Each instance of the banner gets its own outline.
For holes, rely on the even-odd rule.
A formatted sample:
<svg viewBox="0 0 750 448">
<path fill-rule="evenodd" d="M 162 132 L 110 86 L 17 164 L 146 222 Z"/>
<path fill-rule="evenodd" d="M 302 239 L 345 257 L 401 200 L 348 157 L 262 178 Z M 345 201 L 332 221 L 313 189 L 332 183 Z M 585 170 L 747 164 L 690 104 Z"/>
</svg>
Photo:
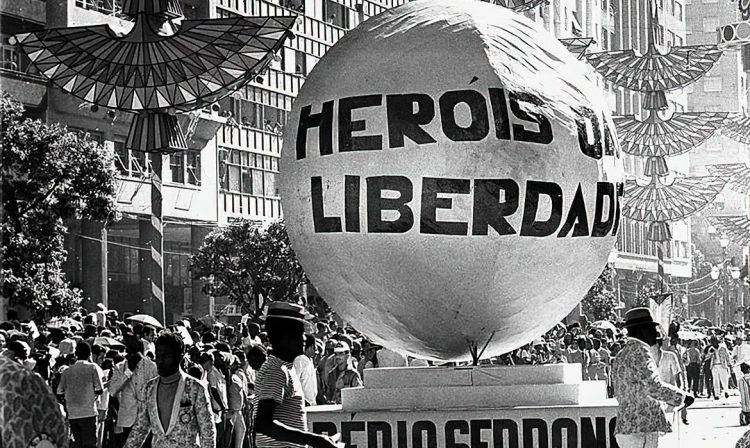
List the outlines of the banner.
<svg viewBox="0 0 750 448">
<path fill-rule="evenodd" d="M 522 409 L 419 411 L 364 412 L 354 413 L 317 411 L 315 407 L 308 409 L 309 426 L 313 432 L 332 435 L 339 432 L 347 448 L 566 448 L 613 448 L 618 446 L 614 438 L 616 406 L 608 407 L 561 407 Z"/>
</svg>

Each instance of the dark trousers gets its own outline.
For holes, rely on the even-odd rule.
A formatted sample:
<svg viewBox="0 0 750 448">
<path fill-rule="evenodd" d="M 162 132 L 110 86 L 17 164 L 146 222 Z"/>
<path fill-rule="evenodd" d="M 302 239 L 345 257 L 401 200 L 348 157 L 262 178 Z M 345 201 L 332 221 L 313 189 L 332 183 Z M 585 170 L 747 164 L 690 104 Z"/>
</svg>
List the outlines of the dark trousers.
<svg viewBox="0 0 750 448">
<path fill-rule="evenodd" d="M 118 448 L 123 448 L 130 433 L 132 428 L 130 427 L 123 427 L 123 432 L 119 434 L 115 434 L 115 447 Z"/>
<path fill-rule="evenodd" d="M 86 417 L 88 418 L 71 419 L 69 420 L 70 424 L 70 429 L 74 439 L 76 448 L 97 448 L 97 432 L 96 417 Z"/>
<path fill-rule="evenodd" d="M 686 365 L 688 390 L 692 391 L 694 395 L 698 396 L 700 389 L 700 365 L 696 363 L 691 364 Z"/>
<path fill-rule="evenodd" d="M 704 374 L 704 381 L 707 392 L 707 395 L 709 398 L 716 395 L 714 389 L 713 380 L 713 376 L 709 366 L 709 368 L 708 369 L 704 368 L 703 370 Z"/>
</svg>

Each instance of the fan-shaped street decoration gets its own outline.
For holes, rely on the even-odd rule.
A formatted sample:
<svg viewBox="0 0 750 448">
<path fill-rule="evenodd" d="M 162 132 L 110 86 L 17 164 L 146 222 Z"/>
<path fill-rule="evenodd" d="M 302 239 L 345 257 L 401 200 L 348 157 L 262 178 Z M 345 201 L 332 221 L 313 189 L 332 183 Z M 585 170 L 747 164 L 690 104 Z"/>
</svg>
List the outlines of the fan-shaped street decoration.
<svg viewBox="0 0 750 448">
<path fill-rule="evenodd" d="M 587 48 L 593 43 L 594 39 L 589 37 L 583 38 L 575 37 L 577 38 L 569 38 L 559 39 L 560 42 L 572 53 L 579 59 L 582 59 L 585 55 Z"/>
<path fill-rule="evenodd" d="M 177 27 L 171 21 L 180 9 L 179 2 L 141 2 L 126 3 L 124 11 L 135 18 L 134 28 L 125 35 L 116 35 L 107 25 L 51 29 L 15 36 L 19 45 L 39 71 L 58 87 L 85 101 L 109 108 L 123 110 L 139 114 L 133 122 L 134 130 L 164 135 L 163 139 L 128 139 L 135 144 L 148 141 L 154 145 L 131 147 L 138 150 L 163 152 L 171 142 L 181 140 L 158 129 L 165 125 L 172 126 L 173 133 L 180 133 L 175 119 L 147 117 L 156 113 L 165 115 L 176 110 L 191 110 L 219 100 L 253 79 L 270 63 L 273 53 L 279 50 L 291 32 L 296 16 L 270 17 L 240 17 L 206 20 L 184 20 Z M 135 8 L 142 3 L 143 8 L 151 10 L 153 4 L 163 5 L 159 13 L 136 12 Z M 157 23 L 154 14 L 159 14 Z"/>
<path fill-rule="evenodd" d="M 227 96 L 245 84 L 267 67 L 273 55 L 292 34 L 290 30 L 297 16 L 271 17 L 236 17 L 224 19 L 182 20 L 182 10 L 179 0 L 123 0 L 123 13 L 134 19 L 134 27 L 124 35 L 117 34 L 105 25 L 50 29 L 15 36 L 15 41 L 36 68 L 56 86 L 88 103 L 103 107 L 135 113 L 125 145 L 127 149 L 164 153 L 188 149 L 175 113 L 199 108 Z M 162 176 L 163 158 L 161 154 L 152 158 L 151 193 L 151 226 L 148 235 L 151 247 L 150 277 L 151 289 L 150 313 L 165 324 L 162 217 Z"/>
<path fill-rule="evenodd" d="M 629 218 L 639 221 L 652 222 L 667 222 L 681 220 L 701 210 L 714 200 L 724 187 L 726 180 L 718 177 L 708 176 L 703 177 L 677 178 L 670 184 L 663 183 L 658 177 L 652 177 L 648 185 L 641 185 L 630 179 L 626 184 L 624 194 L 625 200 L 623 206 L 622 213 Z"/>
<path fill-rule="evenodd" d="M 641 157 L 663 157 L 680 155 L 688 151 L 705 141 L 720 127 L 727 115 L 726 113 L 697 112 L 675 113 L 669 119 L 664 120 L 659 116 L 657 111 L 651 110 L 649 116 L 644 121 L 639 121 L 633 115 L 613 117 L 622 149 L 626 153 Z"/>
<path fill-rule="evenodd" d="M 520 13 L 530 10 L 538 6 L 544 5 L 548 4 L 548 0 L 493 0 L 493 3 L 513 10 Z"/>
<path fill-rule="evenodd" d="M 728 137 L 738 142 L 746 144 L 750 144 L 750 116 L 740 113 L 731 113 L 727 118 L 722 129 L 722 133 Z"/>
<path fill-rule="evenodd" d="M 725 235 L 731 241 L 742 246 L 747 246 L 750 242 L 750 219 L 746 216 L 713 216 L 707 218 L 710 224 L 716 228 L 719 234 Z"/>
<path fill-rule="evenodd" d="M 746 194 L 750 193 L 750 167 L 743 163 L 733 163 L 729 164 L 724 164 L 708 165 L 707 168 L 711 175 L 725 179 L 730 189 L 740 193 Z"/>
<path fill-rule="evenodd" d="M 586 54 L 587 61 L 607 80 L 619 86 L 632 90 L 648 93 L 653 97 L 645 102 L 644 108 L 660 109 L 667 106 L 663 91 L 681 88 L 697 80 L 710 70 L 723 53 L 716 45 L 673 46 L 668 53 L 662 54 L 654 45 L 650 45 L 649 51 L 642 55 L 632 49 L 591 53 Z"/>
</svg>

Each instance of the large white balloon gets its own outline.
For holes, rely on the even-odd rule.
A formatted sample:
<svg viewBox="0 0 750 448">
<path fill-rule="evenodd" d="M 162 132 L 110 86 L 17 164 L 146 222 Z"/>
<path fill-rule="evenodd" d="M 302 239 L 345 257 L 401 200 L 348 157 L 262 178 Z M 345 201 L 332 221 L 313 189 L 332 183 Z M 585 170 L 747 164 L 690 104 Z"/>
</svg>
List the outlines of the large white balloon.
<svg viewBox="0 0 750 448">
<path fill-rule="evenodd" d="M 613 246 L 619 221 L 622 173 L 613 125 L 600 92 L 588 77 L 586 70 L 554 37 L 529 20 L 509 10 L 482 2 L 454 0 L 423 0 L 409 3 L 366 21 L 339 41 L 314 68 L 297 98 L 285 136 L 281 172 L 283 207 L 293 246 L 309 278 L 332 308 L 366 335 L 389 348 L 423 358 L 460 361 L 486 346 L 484 357 L 507 352 L 544 333 L 572 309 L 600 273 Z"/>
</svg>

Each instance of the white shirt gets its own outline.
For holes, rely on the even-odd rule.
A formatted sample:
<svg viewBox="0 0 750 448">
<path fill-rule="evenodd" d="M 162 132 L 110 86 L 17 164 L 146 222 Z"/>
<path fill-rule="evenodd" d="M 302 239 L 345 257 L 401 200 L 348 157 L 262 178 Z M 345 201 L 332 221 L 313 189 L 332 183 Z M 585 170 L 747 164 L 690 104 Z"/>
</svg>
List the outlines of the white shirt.
<svg viewBox="0 0 750 448">
<path fill-rule="evenodd" d="M 733 351 L 733 355 L 736 366 L 744 362 L 750 364 L 750 346 L 747 342 L 743 342 L 743 344 L 735 347 Z"/>
<path fill-rule="evenodd" d="M 296 357 L 293 363 L 293 371 L 299 376 L 304 398 L 307 403 L 315 404 L 318 391 L 317 373 L 314 364 L 310 358 L 303 354 Z"/>
<path fill-rule="evenodd" d="M 661 356 L 658 362 L 659 373 L 662 381 L 673 385 L 677 385 L 677 379 L 681 371 L 679 361 L 676 354 L 670 351 L 662 351 Z"/>
</svg>

